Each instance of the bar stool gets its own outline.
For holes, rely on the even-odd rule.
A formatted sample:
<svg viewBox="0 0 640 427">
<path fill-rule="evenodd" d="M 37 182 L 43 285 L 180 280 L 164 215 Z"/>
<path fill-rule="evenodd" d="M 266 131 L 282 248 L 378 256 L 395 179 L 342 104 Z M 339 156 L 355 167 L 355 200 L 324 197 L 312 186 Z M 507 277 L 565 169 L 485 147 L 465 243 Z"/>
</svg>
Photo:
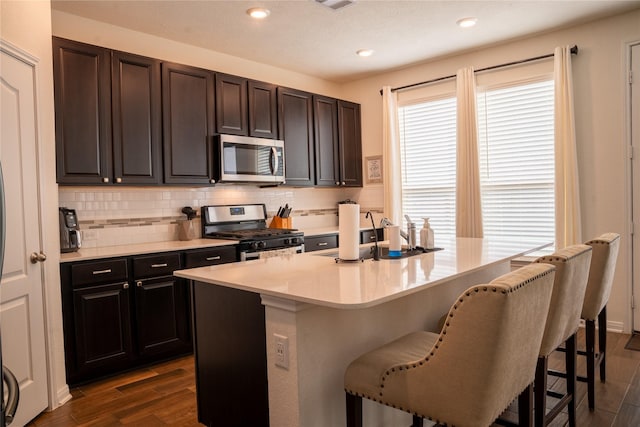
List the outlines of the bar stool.
<svg viewBox="0 0 640 427">
<path fill-rule="evenodd" d="M 582 308 L 581 317 L 585 322 L 585 332 L 586 350 L 577 352 L 581 355 L 586 355 L 587 361 L 587 377 L 578 377 L 579 381 L 587 382 L 588 405 L 590 410 L 595 410 L 595 367 L 599 366 L 601 383 L 606 381 L 606 328 L 607 322 L 606 305 L 610 295 L 620 243 L 620 235 L 616 233 L 606 233 L 585 243 L 593 248 L 593 253 L 586 292 Z M 596 338 L 595 327 L 596 318 L 598 323 L 598 346 L 599 352 L 595 354 L 595 342 Z"/>
<path fill-rule="evenodd" d="M 535 263 L 553 264 L 556 268 L 552 295 L 537 363 L 534 387 L 534 420 L 537 427 L 545 426 L 553 420 L 566 405 L 568 410 L 569 422 L 570 427 L 575 427 L 575 417 L 576 361 L 577 357 L 576 340 L 576 335 L 579 325 L 581 309 L 584 299 L 592 253 L 592 247 L 585 245 L 574 245 L 558 251 L 551 255 L 538 258 Z M 565 356 L 566 374 L 566 394 L 557 393 L 547 389 L 548 358 L 561 344 L 565 344 L 566 350 Z M 546 413 L 546 398 L 547 394 L 560 399 L 548 413 Z"/>
<path fill-rule="evenodd" d="M 471 287 L 460 296 L 450 310 L 443 330 L 438 334 L 422 331 L 409 334 L 359 357 L 348 366 L 345 375 L 345 384 L 348 427 L 362 426 L 362 401 L 363 397 L 413 414 L 413 426 L 422 426 L 422 418 L 428 418 L 438 423 L 459 426 L 489 426 L 515 398 L 519 398 L 519 413 L 521 424 L 531 425 L 532 384 L 552 290 L 555 267 L 547 264 L 532 264 L 500 277 L 490 284 Z"/>
</svg>

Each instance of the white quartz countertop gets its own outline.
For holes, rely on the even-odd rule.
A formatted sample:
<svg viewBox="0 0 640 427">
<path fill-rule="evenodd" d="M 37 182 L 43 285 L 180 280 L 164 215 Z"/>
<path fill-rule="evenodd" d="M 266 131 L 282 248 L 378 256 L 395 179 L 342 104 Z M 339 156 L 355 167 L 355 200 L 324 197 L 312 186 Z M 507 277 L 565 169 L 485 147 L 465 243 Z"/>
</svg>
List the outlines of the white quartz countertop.
<svg viewBox="0 0 640 427">
<path fill-rule="evenodd" d="M 99 248 L 81 248 L 77 252 L 63 253 L 60 257 L 60 263 L 96 259 L 143 254 L 165 252 L 204 248 L 211 247 L 234 245 L 239 242 L 235 240 L 209 239 L 195 239 L 188 241 L 172 241 L 149 243 L 124 245 L 103 247 Z"/>
<path fill-rule="evenodd" d="M 245 262 L 175 271 L 176 276 L 201 282 L 254 292 L 284 299 L 343 309 L 354 309 L 370 307 L 387 302 L 495 264 L 508 261 L 514 258 L 547 246 L 551 242 L 533 241 L 511 241 L 469 238 L 440 238 L 438 244 L 443 250 L 401 259 L 374 261 L 370 259 L 363 262 L 349 263 L 336 263 L 332 255 L 337 249 L 254 260 Z"/>
</svg>

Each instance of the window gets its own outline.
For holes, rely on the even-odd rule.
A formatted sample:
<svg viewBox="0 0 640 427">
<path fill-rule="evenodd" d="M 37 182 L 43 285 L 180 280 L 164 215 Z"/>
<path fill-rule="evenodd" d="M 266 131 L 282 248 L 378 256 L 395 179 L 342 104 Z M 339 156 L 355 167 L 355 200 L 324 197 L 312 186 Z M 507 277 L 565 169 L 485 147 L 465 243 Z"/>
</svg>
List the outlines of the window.
<svg viewBox="0 0 640 427">
<path fill-rule="evenodd" d="M 403 198 L 402 203 L 403 213 L 410 216 L 419 229 L 422 222 L 420 218 L 429 217 L 432 228 L 441 234 L 455 234 L 456 128 L 456 97 L 450 97 L 407 106 L 399 108 L 399 124 L 400 130 Z"/>
<path fill-rule="evenodd" d="M 478 91 L 478 137 L 484 231 L 486 237 L 541 237 L 554 240 L 554 165 L 553 80 L 545 80 Z M 436 234 L 455 235 L 456 100 L 454 96 L 442 99 L 434 99 L 400 107 L 399 113 L 403 182 L 403 212 L 420 226 L 419 218 L 429 216 Z"/>
<path fill-rule="evenodd" d="M 554 168 L 554 87 L 552 79 L 540 82 L 530 83 L 480 92 L 477 97 L 478 125 L 478 140 L 484 235 L 488 237 L 540 237 L 553 241 L 555 237 Z"/>
</svg>

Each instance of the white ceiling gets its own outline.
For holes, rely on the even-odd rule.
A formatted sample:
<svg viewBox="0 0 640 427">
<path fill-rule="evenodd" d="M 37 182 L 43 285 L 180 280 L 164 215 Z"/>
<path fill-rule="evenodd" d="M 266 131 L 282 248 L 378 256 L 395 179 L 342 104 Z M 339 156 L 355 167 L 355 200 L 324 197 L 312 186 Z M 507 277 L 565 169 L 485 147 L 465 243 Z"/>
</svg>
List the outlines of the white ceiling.
<svg viewBox="0 0 640 427">
<path fill-rule="evenodd" d="M 508 1 L 360 0 L 340 10 L 333 10 L 312 0 L 282 0 L 138 1 L 72 1 L 52 0 L 53 9 L 244 58 L 336 82 L 346 82 L 391 69 L 536 33 L 544 32 L 623 12 L 640 7 L 639 0 L 560 0 L 542 1 L 520 0 Z M 245 10 L 258 6 L 266 7 L 272 12 L 266 20 L 256 21 L 248 17 Z M 458 19 L 470 16 L 478 18 L 478 25 L 469 29 L 462 29 L 455 24 Z M 374 55 L 367 58 L 358 57 L 354 52 L 363 48 L 374 49 Z"/>
</svg>

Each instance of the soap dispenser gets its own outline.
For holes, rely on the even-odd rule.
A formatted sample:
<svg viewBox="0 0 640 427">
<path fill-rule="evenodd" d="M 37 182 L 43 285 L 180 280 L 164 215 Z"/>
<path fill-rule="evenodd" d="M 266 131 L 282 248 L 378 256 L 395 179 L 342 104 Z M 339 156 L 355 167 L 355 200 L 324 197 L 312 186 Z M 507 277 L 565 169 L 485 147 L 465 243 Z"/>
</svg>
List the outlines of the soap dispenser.
<svg viewBox="0 0 640 427">
<path fill-rule="evenodd" d="M 430 227 L 429 218 L 423 218 L 424 222 L 423 227 L 420 231 L 420 243 L 423 249 L 434 249 L 434 233 L 432 228 Z"/>
</svg>

